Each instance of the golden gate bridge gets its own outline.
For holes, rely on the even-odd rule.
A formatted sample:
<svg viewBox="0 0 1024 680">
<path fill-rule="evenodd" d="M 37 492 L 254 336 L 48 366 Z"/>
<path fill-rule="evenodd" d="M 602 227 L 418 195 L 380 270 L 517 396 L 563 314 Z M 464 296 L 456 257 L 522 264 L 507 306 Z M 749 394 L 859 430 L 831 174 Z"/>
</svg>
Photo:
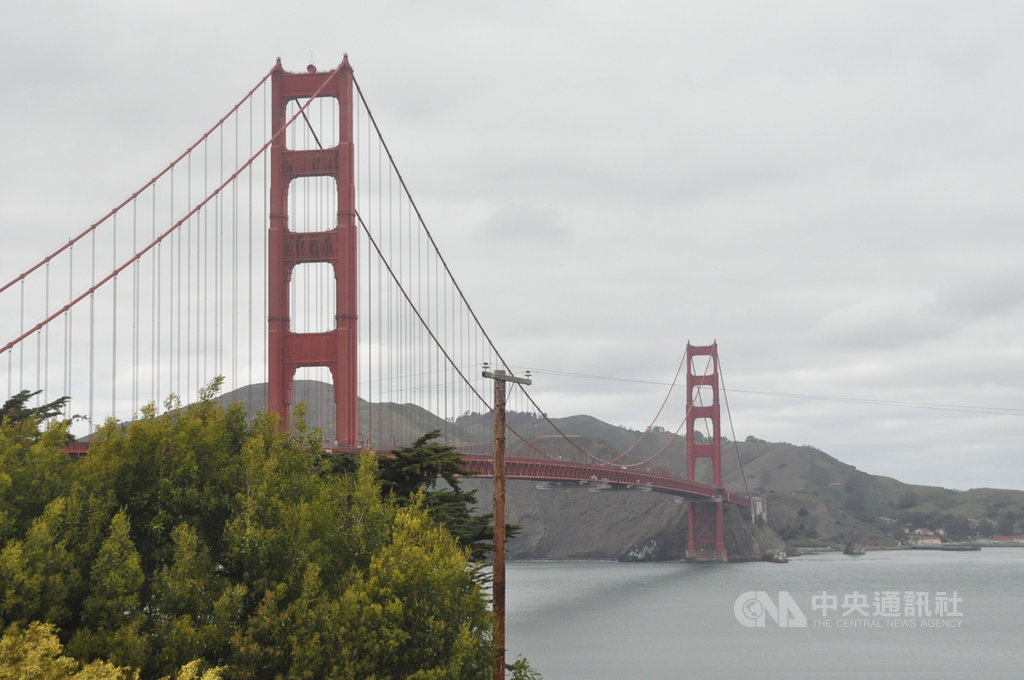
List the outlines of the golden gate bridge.
<svg viewBox="0 0 1024 680">
<path fill-rule="evenodd" d="M 481 366 L 509 367 L 468 302 L 410 192 L 346 58 L 335 70 L 287 73 L 279 62 L 209 130 L 140 188 L 98 220 L 0 287 L 0 376 L 9 393 L 41 390 L 39 398 L 70 395 L 66 413 L 83 448 L 95 427 L 108 420 L 129 422 L 154 403 L 175 408 L 178 395 L 192 395 L 221 375 L 233 393 L 280 415 L 286 428 L 295 410 L 296 383 L 329 386 L 330 398 L 310 403 L 327 436 L 326 448 L 387 450 L 410 443 L 430 429 L 464 453 L 468 468 L 482 475 L 494 474 L 489 426 L 471 414 L 493 410 Z M 611 455 L 561 431 L 522 385 L 515 385 L 510 400 L 512 411 L 536 414 L 557 436 L 537 438 L 506 427 L 517 454 L 506 461 L 507 477 L 639 488 L 681 496 L 689 501 L 688 558 L 726 561 L 722 503 L 750 506 L 749 495 L 727 490 L 722 484 L 721 380 L 717 345 L 688 345 L 671 386 L 653 421 L 630 447 Z M 659 430 L 673 435 L 650 455 L 638 456 L 643 440 Z M 672 474 L 666 459 L 685 440 L 685 475 Z M 685 400 L 675 406 L 669 398 L 682 392 Z M 678 425 L 661 429 L 659 418 Z"/>
</svg>

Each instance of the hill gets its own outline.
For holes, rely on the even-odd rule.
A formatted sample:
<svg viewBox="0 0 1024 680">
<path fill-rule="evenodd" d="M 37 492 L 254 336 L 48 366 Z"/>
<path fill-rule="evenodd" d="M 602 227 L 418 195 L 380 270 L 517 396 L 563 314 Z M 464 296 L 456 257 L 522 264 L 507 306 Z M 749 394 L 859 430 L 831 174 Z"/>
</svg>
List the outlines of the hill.
<svg viewBox="0 0 1024 680">
<path fill-rule="evenodd" d="M 952 529 L 985 535 L 1014 533 L 1024 526 L 1024 491 L 992 489 L 961 491 L 909 483 L 861 471 L 816 448 L 748 437 L 744 442 L 723 441 L 723 483 L 731 491 L 764 493 L 768 501 L 768 525 L 793 548 L 840 546 L 850 541 L 876 546 L 896 546 L 909 528 Z M 508 489 L 508 520 L 522 526 L 522 533 L 508 545 L 511 558 L 618 558 L 641 550 L 660 559 L 679 559 L 685 544 L 685 504 L 661 494 L 591 490 L 512 481 Z M 550 419 L 550 423 L 532 414 L 508 413 L 507 422 L 522 439 L 511 435 L 507 441 L 509 457 L 535 457 L 541 455 L 524 440 L 562 460 L 586 462 L 589 454 L 608 460 L 621 455 L 624 463 L 644 462 L 640 469 L 681 474 L 685 469 L 685 441 L 659 428 L 647 434 L 616 426 L 584 414 Z M 406 444 L 424 432 L 439 428 L 450 443 L 488 450 L 493 424 L 490 414 L 468 413 L 449 422 L 413 404 L 361 404 L 360 429 L 373 432 L 373 443 L 380 449 Z M 328 385 L 296 380 L 296 401 L 307 400 L 310 423 L 333 436 L 334 422 Z M 253 413 L 264 401 L 265 385 L 256 385 L 223 395 L 223 401 L 241 401 Z M 489 505 L 489 480 L 472 481 L 484 506 Z M 386 431 L 408 433 L 387 443 Z M 698 481 L 709 482 L 710 470 L 698 471 Z M 729 547 L 756 552 L 761 544 Z M 771 547 L 771 537 L 761 536 L 761 543 Z"/>
</svg>

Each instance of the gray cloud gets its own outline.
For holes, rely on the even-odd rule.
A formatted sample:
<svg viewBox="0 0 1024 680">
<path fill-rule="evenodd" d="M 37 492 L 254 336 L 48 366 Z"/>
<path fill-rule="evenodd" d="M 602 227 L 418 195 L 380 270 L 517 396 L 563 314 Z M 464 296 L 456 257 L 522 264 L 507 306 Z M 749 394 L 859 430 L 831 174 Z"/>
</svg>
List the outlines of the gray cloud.
<svg viewBox="0 0 1024 680">
<path fill-rule="evenodd" d="M 461 285 L 510 363 L 568 373 L 669 382 L 686 343 L 719 341 L 738 433 L 812 444 L 869 471 L 955 487 L 1024 485 L 1018 453 L 1024 422 L 1019 416 L 885 405 L 894 402 L 1024 408 L 1021 251 L 1024 91 L 1016 85 L 1024 58 L 1024 9 L 1007 5 L 827 3 L 745 6 L 742 12 L 707 3 L 515 3 L 504 7 L 465 2 L 308 3 L 287 9 L 267 2 L 212 5 L 187 1 L 174 5 L 97 6 L 67 2 L 26 4 L 0 26 L 5 106 L 0 112 L 0 226 L 5 234 L 0 269 L 8 274 L 38 259 L 135 190 L 225 112 L 281 56 L 288 70 L 335 66 L 346 51 L 411 190 Z M 588 412 L 612 422 L 644 427 L 664 395 L 664 385 L 539 375 L 535 391 L 549 413 Z M 858 399 L 872 403 L 794 398 L 786 393 Z M 495 249 L 515 264 L 496 273 Z"/>
</svg>

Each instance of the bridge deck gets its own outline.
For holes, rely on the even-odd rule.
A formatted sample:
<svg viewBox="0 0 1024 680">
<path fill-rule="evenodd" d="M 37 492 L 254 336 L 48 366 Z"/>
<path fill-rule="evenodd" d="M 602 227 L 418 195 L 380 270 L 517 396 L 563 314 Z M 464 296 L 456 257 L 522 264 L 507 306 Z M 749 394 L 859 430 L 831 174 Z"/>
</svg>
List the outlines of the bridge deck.
<svg viewBox="0 0 1024 680">
<path fill-rule="evenodd" d="M 750 501 L 747 496 L 680 478 L 637 471 L 628 468 L 563 462 L 539 459 L 509 458 L 506 462 L 506 477 L 510 479 L 526 479 L 542 481 L 588 483 L 606 483 L 614 487 L 644 489 L 694 499 L 717 499 L 750 508 Z M 466 468 L 481 476 L 493 476 L 493 459 L 487 455 L 463 455 Z"/>
<path fill-rule="evenodd" d="M 622 467 L 604 466 L 526 458 L 508 458 L 506 462 L 506 478 L 569 483 L 606 484 L 616 488 L 631 488 L 669 494 L 695 500 L 706 499 L 732 503 L 749 508 L 751 504 L 749 496 L 672 476 L 641 472 Z M 463 454 L 464 467 L 479 476 L 493 476 L 493 459 L 489 456 L 477 454 Z M 74 455 L 84 455 L 88 449 L 88 442 L 76 442 L 67 446 L 68 452 Z M 387 455 L 387 451 L 377 451 L 383 455 Z"/>
</svg>

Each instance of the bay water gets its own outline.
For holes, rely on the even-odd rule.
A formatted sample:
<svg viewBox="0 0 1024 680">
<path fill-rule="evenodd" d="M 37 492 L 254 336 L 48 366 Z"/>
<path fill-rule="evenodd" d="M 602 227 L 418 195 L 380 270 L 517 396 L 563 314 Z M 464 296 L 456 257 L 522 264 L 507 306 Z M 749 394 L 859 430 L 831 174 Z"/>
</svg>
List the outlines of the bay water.
<svg viewBox="0 0 1024 680">
<path fill-rule="evenodd" d="M 758 562 L 717 564 L 544 561 L 510 562 L 507 567 L 507 644 L 509 661 L 524 655 L 546 680 L 590 679 L 595 680 L 709 678 L 1024 678 L 1024 548 L 986 548 L 973 552 L 881 551 L 855 556 L 830 553 L 798 557 L 783 565 Z"/>
</svg>

